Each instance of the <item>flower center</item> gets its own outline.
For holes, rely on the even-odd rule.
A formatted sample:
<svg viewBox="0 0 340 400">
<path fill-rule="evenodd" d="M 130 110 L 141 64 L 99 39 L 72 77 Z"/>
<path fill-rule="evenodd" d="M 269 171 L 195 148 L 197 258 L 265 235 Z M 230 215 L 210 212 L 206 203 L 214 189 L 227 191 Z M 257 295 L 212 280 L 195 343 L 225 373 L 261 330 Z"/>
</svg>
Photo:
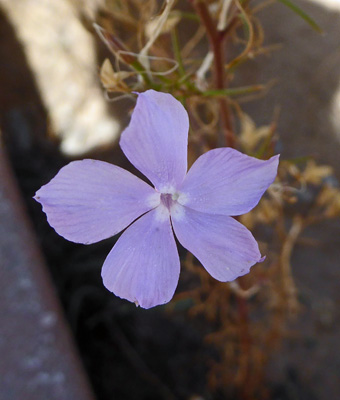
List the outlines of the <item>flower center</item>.
<svg viewBox="0 0 340 400">
<path fill-rule="evenodd" d="M 161 193 L 161 202 L 169 211 L 171 208 L 176 202 L 179 196 L 179 194 L 177 193 Z"/>
</svg>

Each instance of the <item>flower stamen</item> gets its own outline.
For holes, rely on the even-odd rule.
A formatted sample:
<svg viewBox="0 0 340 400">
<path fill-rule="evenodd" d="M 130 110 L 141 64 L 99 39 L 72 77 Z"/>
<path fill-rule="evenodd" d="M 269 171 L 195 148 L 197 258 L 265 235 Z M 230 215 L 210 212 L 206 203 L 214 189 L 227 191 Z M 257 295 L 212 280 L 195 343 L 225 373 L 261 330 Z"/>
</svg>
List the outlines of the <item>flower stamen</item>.
<svg viewBox="0 0 340 400">
<path fill-rule="evenodd" d="M 161 196 L 161 202 L 169 211 L 172 206 L 174 202 L 173 198 L 174 196 L 173 194 L 169 193 L 162 193 Z"/>
</svg>

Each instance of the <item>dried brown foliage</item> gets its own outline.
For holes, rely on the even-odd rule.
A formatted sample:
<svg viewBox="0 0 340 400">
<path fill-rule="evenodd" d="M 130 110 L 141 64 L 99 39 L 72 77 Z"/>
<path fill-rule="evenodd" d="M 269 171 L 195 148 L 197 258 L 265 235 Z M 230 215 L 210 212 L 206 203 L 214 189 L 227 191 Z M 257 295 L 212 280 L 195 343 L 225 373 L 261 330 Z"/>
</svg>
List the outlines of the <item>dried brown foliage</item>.
<svg viewBox="0 0 340 400">
<path fill-rule="evenodd" d="M 102 38 L 113 54 L 112 65 L 106 60 L 101 71 L 102 83 L 109 93 L 129 95 L 136 90 L 142 91 L 150 88 L 171 93 L 182 101 L 189 113 L 191 122 L 189 156 L 190 164 L 202 153 L 217 146 L 231 146 L 255 157 L 266 159 L 273 155 L 278 137 L 276 130 L 277 112 L 268 126 L 256 127 L 251 118 L 243 113 L 240 105 L 266 89 L 268 85 L 255 83 L 248 87 L 233 87 L 233 78 L 237 73 L 237 66 L 276 48 L 263 48 L 264 33 L 256 15 L 257 11 L 268 2 L 252 7 L 252 2 L 247 0 L 217 1 L 190 0 L 186 2 L 168 0 L 161 3 L 155 0 L 107 0 L 105 9 L 98 13 L 98 25 Z M 183 263 L 197 285 L 192 289 L 178 293 L 168 308 L 170 312 L 184 312 L 193 318 L 204 318 L 209 324 L 206 342 L 219 350 L 219 358 L 211 361 L 207 379 L 211 388 L 237 392 L 242 399 L 265 398 L 267 393 L 263 383 L 264 366 L 286 333 L 288 318 L 297 315 L 300 309 L 291 261 L 292 253 L 305 228 L 324 219 L 338 217 L 340 213 L 340 191 L 329 166 L 319 166 L 312 160 L 281 160 L 277 178 L 257 207 L 249 213 L 240 217 L 240 221 L 258 235 L 262 252 L 267 255 L 266 261 L 252 268 L 252 272 L 232 283 L 222 283 L 212 279 L 191 254 L 187 254 Z"/>
</svg>

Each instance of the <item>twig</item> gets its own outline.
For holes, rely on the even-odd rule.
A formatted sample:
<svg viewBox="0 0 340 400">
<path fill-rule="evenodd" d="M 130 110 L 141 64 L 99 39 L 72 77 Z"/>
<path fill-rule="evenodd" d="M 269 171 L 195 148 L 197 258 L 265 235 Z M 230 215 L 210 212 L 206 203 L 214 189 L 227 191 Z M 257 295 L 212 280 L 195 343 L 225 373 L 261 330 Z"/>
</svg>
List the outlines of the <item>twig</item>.
<svg viewBox="0 0 340 400">
<path fill-rule="evenodd" d="M 291 227 L 282 246 L 280 261 L 281 268 L 283 281 L 283 286 L 287 296 L 287 300 L 291 310 L 291 311 L 295 312 L 298 307 L 297 298 L 297 290 L 292 276 L 291 259 L 292 252 L 299 236 L 304 229 L 304 225 L 302 217 L 298 215 L 299 216 L 294 217 L 292 226 Z"/>
<path fill-rule="evenodd" d="M 240 382 L 245 382 L 249 381 L 251 372 L 250 368 L 252 339 L 249 329 L 249 312 L 247 300 L 239 294 L 237 294 L 236 297 L 238 309 L 239 322 L 240 348 L 240 357 L 239 374 L 239 378 Z M 242 385 L 240 388 L 240 396 L 242 400 L 249 400 L 247 387 Z M 245 290 L 243 281 L 241 276 L 238 281 L 241 289 Z"/>
<path fill-rule="evenodd" d="M 158 20 L 153 33 L 146 44 L 140 52 L 139 57 L 138 55 L 138 60 L 145 68 L 149 73 L 149 60 L 147 56 L 150 49 L 156 40 L 159 36 L 163 28 L 163 27 L 167 20 L 174 3 L 174 0 L 166 0 L 164 9 L 162 13 L 158 18 Z"/>
<path fill-rule="evenodd" d="M 206 4 L 201 0 L 190 0 L 202 22 L 205 27 L 211 48 L 214 55 L 213 74 L 214 72 L 214 85 L 216 89 L 225 89 L 227 82 L 225 78 L 224 62 L 225 58 L 224 50 L 226 34 L 218 31 L 211 16 Z M 222 97 L 219 101 L 222 123 L 223 125 L 224 135 L 220 135 L 218 140 L 221 147 L 226 144 L 230 147 L 235 147 L 235 138 L 232 125 L 232 121 L 230 108 L 226 98 Z"/>
<path fill-rule="evenodd" d="M 232 2 L 232 0 L 224 0 L 222 5 L 222 9 L 220 15 L 217 27 L 218 32 L 219 31 L 223 31 L 225 30 L 227 26 L 227 22 L 228 12 Z"/>
</svg>

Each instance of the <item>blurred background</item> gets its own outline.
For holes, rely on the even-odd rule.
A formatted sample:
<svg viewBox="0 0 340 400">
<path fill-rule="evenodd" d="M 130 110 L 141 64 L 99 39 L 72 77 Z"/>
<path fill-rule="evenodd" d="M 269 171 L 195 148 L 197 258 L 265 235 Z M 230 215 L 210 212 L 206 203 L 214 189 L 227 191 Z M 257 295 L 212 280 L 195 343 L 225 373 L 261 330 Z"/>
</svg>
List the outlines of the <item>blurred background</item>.
<svg viewBox="0 0 340 400">
<path fill-rule="evenodd" d="M 168 305 L 145 311 L 116 297 L 103 287 L 100 275 L 101 265 L 116 239 L 109 239 L 91 246 L 76 245 L 61 238 L 50 228 L 42 211 L 32 198 L 36 190 L 49 181 L 63 165 L 77 158 L 101 159 L 132 170 L 117 144 L 121 131 L 128 122 L 134 103 L 132 89 L 146 90 L 138 76 L 119 76 L 114 52 L 93 27 L 94 21 L 117 38 L 136 55 L 153 35 L 157 19 L 171 2 L 132 0 L 0 0 L 0 320 L 0 398 L 4 400 L 128 399 L 239 399 L 312 400 L 335 399 L 340 396 L 340 306 L 340 226 L 337 212 L 327 214 L 327 218 L 319 218 L 315 208 L 326 183 L 335 190 L 339 189 L 340 167 L 340 0 L 294 0 L 295 4 L 315 21 L 323 32 L 318 33 L 284 2 L 266 1 L 234 2 L 255 11 L 254 24 L 260 44 L 236 70 L 227 70 L 231 88 L 263 85 L 264 90 L 238 98 L 233 105 L 234 123 L 243 141 L 250 135 L 244 149 L 256 135 L 271 135 L 272 150 L 290 163 L 287 171 L 298 180 L 303 176 L 307 183 L 294 208 L 284 207 L 283 224 L 289 235 L 282 246 L 270 242 L 271 231 L 265 217 L 263 227 L 257 228 L 256 215 L 242 221 L 254 229 L 268 254 L 268 264 L 249 278 L 226 288 L 209 281 L 195 261 L 182 252 L 183 269 L 176 298 Z M 174 40 L 178 39 L 184 63 L 194 80 L 183 90 L 178 82 L 166 90 L 182 96 L 193 81 L 198 87 L 197 72 L 208 51 L 206 33 L 192 1 L 180 0 L 171 4 L 172 20 L 162 33 L 149 55 L 175 59 Z M 219 112 L 214 110 L 216 103 L 200 103 L 200 95 L 187 98 L 189 112 L 207 106 L 209 119 L 201 126 L 195 113 L 191 113 L 191 160 L 214 144 L 214 130 L 206 128 Z M 236 23 L 234 35 L 227 45 L 226 62 L 236 56 L 246 43 Z M 217 20 L 224 1 L 206 1 L 212 16 Z M 281 276 L 274 273 L 276 267 L 288 265 L 289 273 Z M 110 60 L 114 70 L 102 70 L 105 59 Z M 226 300 L 223 304 L 211 297 L 212 290 Z M 203 86 L 211 83 L 208 69 L 203 75 Z M 298 163 L 314 160 L 307 172 Z M 282 171 L 279 183 L 291 181 Z M 110 86 L 114 82 L 114 101 L 110 100 Z M 311 213 L 317 224 L 305 224 Z M 267 213 L 276 208 L 269 201 Z"/>
</svg>

